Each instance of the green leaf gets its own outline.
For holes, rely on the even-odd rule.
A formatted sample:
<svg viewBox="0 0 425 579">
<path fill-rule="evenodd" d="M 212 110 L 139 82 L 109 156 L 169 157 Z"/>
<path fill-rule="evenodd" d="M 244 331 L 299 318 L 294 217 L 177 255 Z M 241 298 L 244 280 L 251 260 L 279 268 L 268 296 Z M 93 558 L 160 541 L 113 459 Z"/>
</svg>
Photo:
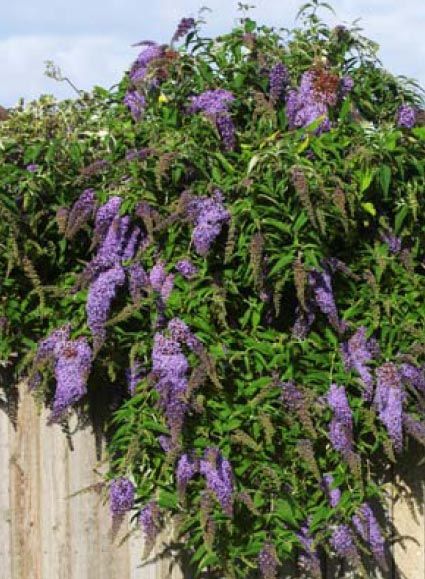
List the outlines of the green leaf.
<svg viewBox="0 0 425 579">
<path fill-rule="evenodd" d="M 375 217 L 376 215 L 376 209 L 372 202 L 366 202 L 361 204 L 362 207 L 366 212 Z"/>
<path fill-rule="evenodd" d="M 293 251 L 290 251 L 285 254 L 281 256 L 272 268 L 269 275 L 272 276 L 286 268 L 286 267 L 294 261 L 294 255 Z"/>
<path fill-rule="evenodd" d="M 177 496 L 173 493 L 171 493 L 163 489 L 161 489 L 159 493 L 158 503 L 160 507 L 173 509 L 177 507 L 178 501 Z"/>
<path fill-rule="evenodd" d="M 391 169 L 388 165 L 382 165 L 379 170 L 379 179 L 380 185 L 384 195 L 384 198 L 387 198 L 388 196 L 391 179 L 392 174 Z"/>
</svg>

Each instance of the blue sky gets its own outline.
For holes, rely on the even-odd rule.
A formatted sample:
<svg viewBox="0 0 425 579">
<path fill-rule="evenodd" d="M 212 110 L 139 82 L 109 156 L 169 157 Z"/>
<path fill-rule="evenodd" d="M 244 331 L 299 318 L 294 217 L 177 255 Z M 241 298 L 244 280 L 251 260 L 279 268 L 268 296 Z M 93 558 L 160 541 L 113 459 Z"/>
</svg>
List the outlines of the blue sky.
<svg viewBox="0 0 425 579">
<path fill-rule="evenodd" d="M 137 54 L 137 50 L 129 45 L 143 39 L 165 41 L 169 40 L 181 16 L 196 16 L 200 7 L 207 5 L 213 12 L 206 13 L 208 22 L 205 29 L 208 34 L 216 34 L 226 30 L 238 19 L 237 1 L 224 0 L 14 0 L 3 4 L 1 9 L 0 32 L 0 104 L 11 107 L 21 95 L 27 100 L 44 93 L 54 94 L 59 97 L 73 96 L 69 89 L 44 76 L 44 60 L 54 60 L 79 88 L 88 89 L 95 84 L 110 86 L 119 80 L 122 74 Z M 425 0 L 331 0 L 339 21 L 349 23 L 358 17 L 366 35 L 380 43 L 383 64 L 393 72 L 416 78 L 425 87 Z M 257 5 L 251 14 L 258 21 L 276 26 L 292 27 L 301 0 L 244 0 L 244 2 Z"/>
</svg>

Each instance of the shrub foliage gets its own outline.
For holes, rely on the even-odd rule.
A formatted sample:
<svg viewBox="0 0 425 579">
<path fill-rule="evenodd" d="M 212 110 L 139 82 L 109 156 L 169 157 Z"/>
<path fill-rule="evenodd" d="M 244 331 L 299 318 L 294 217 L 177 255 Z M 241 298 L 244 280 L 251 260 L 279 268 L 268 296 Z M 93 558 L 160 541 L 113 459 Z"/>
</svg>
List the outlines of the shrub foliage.
<svg viewBox="0 0 425 579">
<path fill-rule="evenodd" d="M 413 81 L 391 75 L 379 63 L 376 46 L 355 27 L 329 27 L 318 17 L 318 1 L 302 6 L 295 30 L 267 28 L 244 16 L 230 33 L 212 39 L 202 36 L 200 22 L 184 18 L 170 45 L 142 43 L 139 55 L 120 83 L 109 91 L 99 87 L 75 100 L 58 102 L 47 96 L 13 111 L 0 127 L 1 349 L 3 372 L 28 377 L 30 387 L 52 409 L 51 420 L 65 424 L 72 409 L 83 421 L 88 414 L 107 437 L 111 467 L 109 480 L 112 517 L 131 511 L 151 546 L 159 529 L 173 520 L 178 542 L 189 552 L 196 575 L 275 577 L 284 563 L 294 559 L 308 576 L 320 576 L 321 554 L 344 559 L 361 574 L 366 556 L 385 568 L 384 538 L 374 516 L 383 475 L 408 446 L 410 437 L 425 443 L 424 308 L 424 200 L 425 140 L 421 91 Z"/>
</svg>

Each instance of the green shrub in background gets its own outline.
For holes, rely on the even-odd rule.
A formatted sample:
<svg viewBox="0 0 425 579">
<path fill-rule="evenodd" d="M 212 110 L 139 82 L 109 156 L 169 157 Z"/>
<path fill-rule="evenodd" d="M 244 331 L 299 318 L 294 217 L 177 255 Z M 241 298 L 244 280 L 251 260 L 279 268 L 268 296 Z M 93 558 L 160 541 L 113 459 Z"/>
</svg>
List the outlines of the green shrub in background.
<svg viewBox="0 0 425 579">
<path fill-rule="evenodd" d="M 119 85 L 108 91 L 99 87 L 77 99 L 58 102 L 47 96 L 14 111 L 0 127 L 1 293 L 2 371 L 28 377 L 29 387 L 52 409 L 51 419 L 66 425 L 71 407 L 84 421 L 87 414 L 107 438 L 111 465 L 109 491 L 112 516 L 117 521 L 129 510 L 145 534 L 148 549 L 160 528 L 174 520 L 178 542 L 189 554 L 196 575 L 273 578 L 286 562 L 297 560 L 301 572 L 319 578 L 321 555 L 346 560 L 361 576 L 365 557 L 385 568 L 389 563 L 374 507 L 384 475 L 414 438 L 425 443 L 424 306 L 424 133 L 421 90 L 414 82 L 391 75 L 379 64 L 376 45 L 362 36 L 358 28 L 328 27 L 318 18 L 316 1 L 301 7 L 299 28 L 277 30 L 262 26 L 244 16 L 230 33 L 211 40 L 202 36 L 198 22 L 184 18 L 169 46 L 141 42 L 140 54 Z M 105 423 L 105 407 L 114 417 Z"/>
</svg>

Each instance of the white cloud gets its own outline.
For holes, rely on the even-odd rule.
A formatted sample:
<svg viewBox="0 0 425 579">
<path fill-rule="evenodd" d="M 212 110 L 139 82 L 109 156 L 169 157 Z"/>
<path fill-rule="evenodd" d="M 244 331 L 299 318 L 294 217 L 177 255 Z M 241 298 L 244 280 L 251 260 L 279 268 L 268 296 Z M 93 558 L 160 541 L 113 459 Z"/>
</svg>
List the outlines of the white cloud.
<svg viewBox="0 0 425 579">
<path fill-rule="evenodd" d="M 79 89 L 89 89 L 95 84 L 109 86 L 120 80 L 124 71 L 134 57 L 134 50 L 117 37 L 99 36 L 68 37 L 44 36 L 14 36 L 0 42 L 0 54 L 5 55 L 0 65 L 0 74 L 2 79 L 8 80 L 2 85 L 0 102 L 4 105 L 13 105 L 20 95 L 28 99 L 36 98 L 40 93 L 50 93 L 61 97 L 72 96 L 72 90 L 64 83 L 59 83 L 44 76 L 45 60 L 53 60 Z"/>
</svg>

